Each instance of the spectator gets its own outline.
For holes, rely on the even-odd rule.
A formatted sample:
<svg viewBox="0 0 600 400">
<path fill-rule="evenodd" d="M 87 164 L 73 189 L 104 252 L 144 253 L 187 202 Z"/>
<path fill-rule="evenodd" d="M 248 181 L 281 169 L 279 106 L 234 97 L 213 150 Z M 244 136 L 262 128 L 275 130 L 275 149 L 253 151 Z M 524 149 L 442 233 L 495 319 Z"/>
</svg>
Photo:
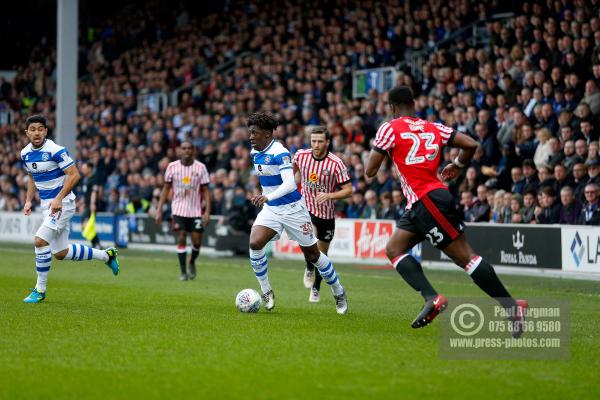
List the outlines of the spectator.
<svg viewBox="0 0 600 400">
<path fill-rule="evenodd" d="M 406 202 L 403 195 L 401 190 L 397 189 L 392 190 L 393 208 L 394 215 L 393 219 L 397 220 L 404 215 L 406 206 Z"/>
<path fill-rule="evenodd" d="M 585 225 L 600 225 L 600 210 L 598 206 L 599 200 L 598 202 L 600 186 L 594 183 L 590 183 L 585 186 L 585 202 L 580 212 L 578 220 L 578 224 Z"/>
<path fill-rule="evenodd" d="M 471 222 L 489 222 L 490 218 L 491 210 L 489 205 L 487 202 L 487 194 L 488 188 L 484 185 L 479 185 L 477 188 L 477 197 L 474 202 L 473 209 L 473 214 L 474 220 Z"/>
<path fill-rule="evenodd" d="M 535 151 L 533 160 L 537 168 L 539 168 L 544 165 L 547 165 L 550 159 L 553 155 L 553 152 L 551 144 L 549 141 L 550 137 L 550 132 L 547 128 L 543 128 L 536 131 L 536 136 L 538 143 L 537 147 Z"/>
<path fill-rule="evenodd" d="M 364 207 L 362 212 L 358 218 L 373 219 L 377 219 L 379 212 L 379 208 L 378 199 L 377 195 L 375 191 L 370 189 L 366 192 L 364 197 L 366 202 L 366 206 Z"/>
<path fill-rule="evenodd" d="M 568 186 L 570 187 L 575 186 L 573 179 L 569 174 L 568 176 L 565 166 L 561 164 L 556 164 L 554 167 L 555 189 L 559 191 L 562 190 L 563 187 Z"/>
<path fill-rule="evenodd" d="M 476 218 L 476 214 L 474 198 L 473 193 L 469 191 L 465 191 L 461 193 L 461 198 L 460 203 L 462 207 L 463 215 L 463 220 L 469 222 L 474 222 Z"/>
<path fill-rule="evenodd" d="M 580 163 L 575 164 L 573 168 L 573 177 L 574 193 L 575 197 L 579 202 L 583 202 L 585 200 L 584 193 L 584 188 L 587 183 L 589 178 L 587 174 L 587 168 L 584 163 L 578 162 Z"/>
<path fill-rule="evenodd" d="M 591 113 L 597 118 L 600 114 L 600 91 L 595 81 L 593 80 L 588 80 L 585 85 L 585 94 L 582 100 L 582 102 L 586 103 L 590 108 Z"/>
<path fill-rule="evenodd" d="M 535 211 L 537 207 L 536 195 L 534 191 L 529 191 L 524 194 L 523 199 L 523 204 L 524 206 L 521 211 L 521 216 L 522 214 L 521 221 L 523 223 L 535 223 Z"/>
<path fill-rule="evenodd" d="M 522 168 L 518 166 L 511 168 L 511 180 L 512 178 L 511 192 L 514 193 L 522 194 L 524 191 L 525 185 L 526 183 L 524 177 L 523 178 Z"/>
<path fill-rule="evenodd" d="M 382 219 L 395 220 L 395 214 L 394 207 L 392 203 L 392 196 L 389 192 L 385 192 L 381 194 L 380 199 L 381 207 L 377 216 L 378 219 Z"/>
<path fill-rule="evenodd" d="M 346 212 L 348 218 L 361 218 L 364 212 L 366 205 L 363 192 L 357 189 L 353 194 L 351 199 L 352 199 L 351 203 L 348 207 Z"/>
<path fill-rule="evenodd" d="M 512 194 L 511 199 L 511 223 L 523 223 L 523 196 L 519 194 Z"/>
<path fill-rule="evenodd" d="M 507 192 L 503 194 L 502 199 L 502 204 L 501 219 L 500 223 L 511 223 L 512 219 L 512 212 L 511 208 L 512 194 L 509 192 Z"/>
<path fill-rule="evenodd" d="M 563 224 L 576 224 L 578 220 L 581 213 L 581 206 L 575 198 L 574 193 L 572 188 L 568 186 L 564 186 L 560 191 L 561 208 L 560 210 L 558 223 Z"/>
<path fill-rule="evenodd" d="M 565 156 L 562 163 L 566 167 L 568 171 L 572 170 L 575 164 L 584 162 L 585 160 L 578 156 L 575 151 L 575 144 L 573 140 L 568 140 L 564 145 L 563 151 Z"/>
<path fill-rule="evenodd" d="M 560 205 L 556 201 L 555 190 L 551 187 L 547 186 L 540 189 L 541 197 L 541 208 L 536 217 L 537 223 L 542 224 L 553 224 L 558 223 L 560 215 Z"/>
<path fill-rule="evenodd" d="M 475 131 L 481 145 L 483 152 L 481 159 L 481 165 L 488 166 L 496 165 L 500 159 L 500 149 L 498 141 L 495 135 L 489 134 L 488 126 L 482 123 L 477 123 L 475 126 Z"/>
<path fill-rule="evenodd" d="M 583 137 L 582 138 L 588 145 L 592 142 L 597 142 L 600 137 L 597 130 L 593 125 L 591 120 L 581 120 L 579 124 L 580 126 L 580 131 Z M 600 95 L 600 91 L 598 94 Z"/>
<path fill-rule="evenodd" d="M 537 191 L 539 185 L 539 181 L 533 160 L 529 159 L 525 159 L 523 163 L 522 169 L 525 181 L 523 192 L 532 191 Z"/>
</svg>

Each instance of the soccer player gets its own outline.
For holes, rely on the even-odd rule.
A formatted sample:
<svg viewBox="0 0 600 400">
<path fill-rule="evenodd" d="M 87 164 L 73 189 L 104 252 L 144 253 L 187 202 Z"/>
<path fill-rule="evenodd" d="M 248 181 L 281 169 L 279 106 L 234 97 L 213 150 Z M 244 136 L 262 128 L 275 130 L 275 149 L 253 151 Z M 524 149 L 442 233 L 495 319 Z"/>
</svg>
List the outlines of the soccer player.
<svg viewBox="0 0 600 400">
<path fill-rule="evenodd" d="M 301 193 L 306 202 L 312 223 L 315 229 L 318 240 L 317 244 L 321 252 L 326 255 L 335 232 L 335 206 L 334 201 L 352 196 L 352 187 L 347 169 L 342 160 L 328 151 L 330 143 L 330 137 L 326 127 L 322 126 L 314 126 L 309 129 L 311 149 L 300 150 L 294 155 L 293 166 L 294 172 L 301 183 Z M 320 302 L 320 287 L 322 280 L 320 273 L 315 276 L 313 264 L 307 260 L 304 276 L 304 284 L 306 288 L 310 288 L 309 302 Z M 340 190 L 335 191 L 339 185 Z"/>
<path fill-rule="evenodd" d="M 259 177 L 262 193 L 251 197 L 252 203 L 258 207 L 263 206 L 253 225 L 250 236 L 250 262 L 261 287 L 266 310 L 271 311 L 275 305 L 275 296 L 268 278 L 268 261 L 264 251 L 265 245 L 272 240 L 278 240 L 284 228 L 289 237 L 300 245 L 306 259 L 314 265 L 332 289 L 338 314 L 345 314 L 348 308 L 345 290 L 341 284 L 334 268 L 328 257 L 319 250 L 308 211 L 303 198 L 297 189 L 293 172 L 291 155 L 283 146 L 273 138 L 273 133 L 278 124 L 276 120 L 271 114 L 259 112 L 249 116 L 247 122 L 249 137 L 253 149 L 251 153 L 255 172 Z"/>
<path fill-rule="evenodd" d="M 401 85 L 388 92 L 388 104 L 394 120 L 383 123 L 378 130 L 365 172 L 367 179 L 373 178 L 388 154 L 396 168 L 407 204 L 407 212 L 398 220 L 396 229 L 386 247 L 386 252 L 394 267 L 407 283 L 421 294 L 425 301 L 424 307 L 412 323 L 413 329 L 428 325 L 447 305 L 447 298 L 437 293 L 424 275 L 421 265 L 408 252 L 413 246 L 427 238 L 431 244 L 441 250 L 468 273 L 473 280 L 485 293 L 494 298 L 514 316 L 513 336 L 517 337 L 522 334 L 523 311 L 527 306 L 526 300 L 514 300 L 501 282 L 490 264 L 474 252 L 463 233 L 464 226 L 455 208 L 453 199 L 447 188 L 436 176 L 444 146 L 459 147 L 460 152 L 453 162 L 445 167 L 441 174 L 444 179 L 455 179 L 470 160 L 478 147 L 478 143 L 471 138 L 439 123 L 433 123 L 414 117 L 414 101 L 410 88 Z"/>
<path fill-rule="evenodd" d="M 75 196 L 72 191 L 80 179 L 80 175 L 66 149 L 47 138 L 47 122 L 45 117 L 41 115 L 32 115 L 26 121 L 26 134 L 30 142 L 21 152 L 21 158 L 29 174 L 28 186 L 23 213 L 28 216 L 32 213 L 32 201 L 37 188 L 44 216 L 42 224 L 37 231 L 34 238 L 36 260 L 37 282 L 35 287 L 29 296 L 23 300 L 27 303 L 38 303 L 46 299 L 46 292 L 47 280 L 51 264 L 52 253 L 57 260 L 85 261 L 94 259 L 103 260 L 116 276 L 119 271 L 119 263 L 117 257 L 117 250 L 113 248 L 101 250 L 78 244 L 69 244 L 70 221 L 75 212 Z"/>
<path fill-rule="evenodd" d="M 206 166 L 201 162 L 195 159 L 195 149 L 192 143 L 186 140 L 180 146 L 181 155 L 180 160 L 172 162 L 168 165 L 165 174 L 165 183 L 161 192 L 157 209 L 156 221 L 159 226 L 162 222 L 162 212 L 163 206 L 171 191 L 174 191 L 171 207 L 171 212 L 173 220 L 173 227 L 177 234 L 177 251 L 181 273 L 179 279 L 183 281 L 196 279 L 196 268 L 195 263 L 200 251 L 204 229 L 209 224 L 211 208 L 208 185 L 210 180 Z M 192 248 L 189 264 L 189 272 L 186 271 L 187 249 L 187 233 L 191 234 Z M 202 209 L 202 200 L 204 200 L 204 213 Z"/>
</svg>

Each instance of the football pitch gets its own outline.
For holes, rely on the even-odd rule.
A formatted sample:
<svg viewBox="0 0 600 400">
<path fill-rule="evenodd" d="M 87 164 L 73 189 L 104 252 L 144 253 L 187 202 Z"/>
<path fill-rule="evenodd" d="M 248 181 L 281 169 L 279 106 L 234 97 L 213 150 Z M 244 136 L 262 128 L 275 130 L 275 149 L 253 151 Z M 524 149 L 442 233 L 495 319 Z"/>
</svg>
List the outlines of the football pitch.
<svg viewBox="0 0 600 400">
<path fill-rule="evenodd" d="M 262 309 L 256 314 L 240 314 L 234 307 L 235 294 L 244 287 L 259 288 L 246 258 L 212 259 L 200 256 L 197 280 L 179 283 L 176 255 L 125 250 L 120 253 L 121 274 L 115 278 L 102 263 L 53 262 L 46 300 L 43 304 L 25 304 L 21 302 L 35 282 L 34 256 L 31 246 L 0 245 L 0 399 L 157 399 L 176 398 L 199 399 L 427 399 L 576 399 L 600 397 L 598 374 L 600 370 L 600 283 L 504 275 L 503 280 L 517 297 L 563 297 L 571 302 L 571 359 L 556 361 L 478 360 L 460 361 L 439 359 L 438 321 L 421 330 L 410 329 L 410 323 L 422 305 L 421 299 L 394 271 L 335 264 L 348 293 L 349 314 L 337 316 L 329 288 L 324 283 L 320 303 L 308 304 L 308 290 L 302 286 L 303 263 L 270 259 L 270 277 L 276 296 L 276 309 L 270 313 Z M 436 289 L 450 297 L 483 295 L 466 274 L 459 271 L 427 271 Z"/>
</svg>

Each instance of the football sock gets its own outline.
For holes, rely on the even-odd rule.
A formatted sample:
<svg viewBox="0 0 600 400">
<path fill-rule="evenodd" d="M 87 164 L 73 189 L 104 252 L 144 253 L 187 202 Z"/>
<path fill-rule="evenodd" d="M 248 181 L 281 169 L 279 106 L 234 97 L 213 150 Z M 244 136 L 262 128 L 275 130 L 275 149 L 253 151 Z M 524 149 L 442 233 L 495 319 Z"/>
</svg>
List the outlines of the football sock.
<svg viewBox="0 0 600 400">
<path fill-rule="evenodd" d="M 306 269 L 309 271 L 314 271 L 315 267 L 314 266 L 311 262 L 307 261 L 306 262 Z"/>
<path fill-rule="evenodd" d="M 37 280 L 35 289 L 39 292 L 44 293 L 46 289 L 47 280 L 51 264 L 51 260 L 52 256 L 50 246 L 46 246 L 42 247 L 35 247 L 36 260 L 36 264 Z"/>
<path fill-rule="evenodd" d="M 199 254 L 200 249 L 192 246 L 191 255 L 190 264 L 194 264 Z"/>
<path fill-rule="evenodd" d="M 179 262 L 181 273 L 184 274 L 186 273 L 186 267 L 187 249 L 185 246 L 179 247 L 181 246 L 177 246 L 177 251 Z"/>
<path fill-rule="evenodd" d="M 517 306 L 515 302 L 496 274 L 492 266 L 480 256 L 478 256 L 473 257 L 464 269 L 470 276 L 477 286 L 479 286 L 484 292 L 498 301 L 503 307 L 508 308 Z"/>
<path fill-rule="evenodd" d="M 421 294 L 426 301 L 437 296 L 437 293 L 424 274 L 421 264 L 411 255 L 407 254 L 403 254 L 392 259 L 392 264 L 396 270 L 410 286 Z"/>
<path fill-rule="evenodd" d="M 254 250 L 250 249 L 249 252 L 250 257 L 250 261 L 252 268 L 261 287 L 262 292 L 266 293 L 272 289 L 268 279 L 268 261 L 265 253 L 263 249 L 259 250 Z"/>
<path fill-rule="evenodd" d="M 68 248 L 68 252 L 66 256 L 65 255 L 65 260 L 80 261 L 85 261 L 95 259 L 104 261 L 108 261 L 109 257 L 106 251 L 97 249 L 87 246 L 79 244 L 71 244 Z"/>
<path fill-rule="evenodd" d="M 318 260 L 313 264 L 318 270 L 320 274 L 326 282 L 326 283 L 330 285 L 334 294 L 334 295 L 338 296 L 344 293 L 344 289 L 340 283 L 336 272 L 331 262 L 327 256 L 321 252 Z"/>
</svg>

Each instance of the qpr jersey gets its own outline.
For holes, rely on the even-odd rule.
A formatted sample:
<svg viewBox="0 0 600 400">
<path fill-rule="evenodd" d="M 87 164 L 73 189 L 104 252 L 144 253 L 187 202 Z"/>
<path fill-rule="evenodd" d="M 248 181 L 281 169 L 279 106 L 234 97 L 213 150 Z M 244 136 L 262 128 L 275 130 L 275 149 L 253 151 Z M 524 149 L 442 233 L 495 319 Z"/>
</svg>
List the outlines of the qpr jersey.
<svg viewBox="0 0 600 400">
<path fill-rule="evenodd" d="M 66 148 L 59 145 L 50 139 L 46 139 L 42 146 L 36 149 L 30 142 L 21 152 L 21 159 L 28 173 L 33 177 L 35 185 L 38 190 L 42 207 L 48 206 L 51 201 L 54 200 L 63 188 L 66 175 L 63 171 L 74 164 L 74 162 L 69 155 Z M 76 198 L 72 191 L 62 201 L 72 201 Z"/>
<path fill-rule="evenodd" d="M 404 196 L 407 200 L 407 209 L 429 192 L 436 189 L 448 189 L 438 178 L 437 173 L 442 155 L 442 149 L 453 139 L 454 129 L 438 123 L 434 123 L 417 118 L 407 117 L 401 117 L 388 122 L 383 123 L 378 130 L 373 146 L 375 150 L 389 154 L 397 170 Z"/>
<path fill-rule="evenodd" d="M 274 140 L 262 151 L 252 150 L 251 154 L 253 162 L 255 175 L 258 175 L 262 190 L 264 196 L 276 190 L 283 182 L 281 175 L 281 171 L 288 169 L 292 170 L 292 160 L 289 151 L 281 144 Z M 264 205 L 277 214 L 293 214 L 305 206 L 301 195 L 297 189 L 279 198 L 269 201 Z"/>
</svg>

